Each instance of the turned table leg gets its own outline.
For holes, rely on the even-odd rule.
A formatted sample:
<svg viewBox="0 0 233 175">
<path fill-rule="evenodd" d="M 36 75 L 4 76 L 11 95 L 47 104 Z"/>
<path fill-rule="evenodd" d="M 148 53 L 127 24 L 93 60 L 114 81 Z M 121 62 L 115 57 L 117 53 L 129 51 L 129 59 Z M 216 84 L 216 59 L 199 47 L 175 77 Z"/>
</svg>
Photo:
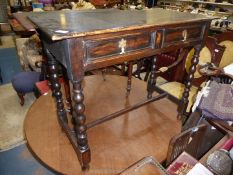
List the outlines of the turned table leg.
<svg viewBox="0 0 233 175">
<path fill-rule="evenodd" d="M 155 77 L 156 69 L 156 64 L 157 58 L 155 55 L 154 58 L 152 60 L 152 66 L 150 78 L 149 78 L 147 86 L 147 92 L 148 90 L 147 98 L 150 99 L 152 98 L 152 94 L 154 90 L 154 87 L 156 83 L 156 75 Z"/>
<path fill-rule="evenodd" d="M 132 82 L 132 75 L 133 67 L 133 63 L 131 60 L 128 65 L 128 72 L 127 87 L 127 91 L 126 95 L 128 98 L 129 93 L 130 94 Z"/>
<path fill-rule="evenodd" d="M 71 115 L 72 113 L 72 102 L 70 88 L 69 80 L 66 72 L 63 67 L 64 86 L 65 95 L 66 99 L 67 109 L 68 110 Z"/>
<path fill-rule="evenodd" d="M 85 109 L 85 106 L 83 102 L 84 101 L 84 97 L 81 80 L 80 82 L 73 82 L 73 100 L 74 104 L 73 109 L 73 116 L 75 128 L 74 127 L 75 131 L 76 134 L 78 147 L 80 154 L 80 159 L 81 165 L 83 169 L 87 168 L 91 158 L 90 151 L 88 144 L 87 135 L 86 130 L 87 132 L 87 127 L 85 123 L 86 121 L 86 117 L 84 113 Z"/>
<path fill-rule="evenodd" d="M 196 72 L 196 67 L 198 63 L 199 59 L 199 55 L 202 47 L 200 46 L 202 45 L 199 45 L 194 47 L 195 51 L 193 57 L 191 61 L 191 65 L 189 69 L 189 73 L 185 82 L 185 87 L 181 101 L 178 107 L 178 111 L 179 115 L 178 114 L 179 119 L 181 117 L 183 118 L 186 112 L 189 101 L 188 99 L 190 90 L 192 85 L 192 81 L 194 76 L 195 70 Z"/>
<path fill-rule="evenodd" d="M 58 67 L 57 62 L 51 53 L 47 50 L 46 49 L 46 53 L 48 60 L 48 65 L 50 81 L 53 94 L 56 100 L 57 112 L 59 119 L 67 123 L 68 123 L 68 121 L 62 97 L 61 86 L 59 80 L 58 70 L 57 65 Z"/>
</svg>

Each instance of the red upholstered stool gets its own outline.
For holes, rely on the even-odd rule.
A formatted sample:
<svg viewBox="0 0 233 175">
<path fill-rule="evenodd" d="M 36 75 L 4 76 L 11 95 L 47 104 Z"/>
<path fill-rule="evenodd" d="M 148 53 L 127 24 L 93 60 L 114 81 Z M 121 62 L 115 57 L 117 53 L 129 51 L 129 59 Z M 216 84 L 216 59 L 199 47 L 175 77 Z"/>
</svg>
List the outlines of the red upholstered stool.
<svg viewBox="0 0 233 175">
<path fill-rule="evenodd" d="M 36 96 L 37 94 L 37 98 L 38 97 L 42 95 L 44 95 L 48 94 L 48 93 L 51 89 L 50 90 L 49 81 L 47 80 L 43 80 L 45 81 L 36 82 L 35 84 L 37 92 Z M 62 78 L 59 79 L 59 80 L 62 85 L 64 83 L 64 79 Z"/>
<path fill-rule="evenodd" d="M 46 80 L 38 82 L 34 85 L 36 86 L 37 94 L 38 96 L 45 95 L 49 92 L 50 88 L 48 84 L 49 83 L 48 80 Z"/>
</svg>

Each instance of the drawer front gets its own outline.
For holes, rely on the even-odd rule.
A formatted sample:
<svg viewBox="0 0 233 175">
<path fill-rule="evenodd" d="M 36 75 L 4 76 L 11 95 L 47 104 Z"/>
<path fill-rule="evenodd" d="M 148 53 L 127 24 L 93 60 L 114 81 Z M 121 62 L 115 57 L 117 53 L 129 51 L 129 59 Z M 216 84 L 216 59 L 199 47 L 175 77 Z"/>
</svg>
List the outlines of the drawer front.
<svg viewBox="0 0 233 175">
<path fill-rule="evenodd" d="M 203 26 L 189 26 L 185 27 L 174 28 L 166 29 L 165 31 L 164 42 L 163 46 L 168 46 L 172 45 L 186 42 L 190 42 L 194 41 L 201 40 L 203 33 Z"/>
<path fill-rule="evenodd" d="M 132 52 L 140 50 L 147 48 L 153 48 L 152 35 L 149 31 L 148 33 L 143 33 L 118 37 L 112 38 L 107 38 L 98 40 L 90 41 L 86 41 L 85 45 L 86 49 L 86 57 L 88 61 L 103 57 L 111 57 L 111 56 L 123 54 Z"/>
</svg>

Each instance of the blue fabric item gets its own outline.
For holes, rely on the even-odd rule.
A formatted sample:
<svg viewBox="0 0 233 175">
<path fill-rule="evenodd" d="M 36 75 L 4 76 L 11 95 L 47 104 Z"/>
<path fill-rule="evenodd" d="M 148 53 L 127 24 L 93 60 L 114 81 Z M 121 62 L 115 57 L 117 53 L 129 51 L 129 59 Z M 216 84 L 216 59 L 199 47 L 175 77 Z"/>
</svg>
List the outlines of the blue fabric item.
<svg viewBox="0 0 233 175">
<path fill-rule="evenodd" d="M 12 85 L 16 91 L 16 92 L 26 94 L 24 93 L 33 92 L 34 88 L 36 82 L 40 81 L 40 74 L 42 73 L 36 72 L 22 72 L 17 74 L 13 77 L 12 81 Z"/>
<path fill-rule="evenodd" d="M 17 147 L 7 151 L 1 152 L 0 153 L 0 175 L 59 175 L 56 173 L 40 162 L 35 158 L 33 156 L 26 145 L 24 144 Z"/>
<path fill-rule="evenodd" d="M 10 83 L 13 77 L 17 74 L 22 71 L 21 68 L 19 60 L 17 57 L 17 53 L 15 48 L 3 48 L 5 49 L 0 49 L 0 72 L 2 80 L 2 82 L 0 82 L 0 84 L 5 84 Z"/>
</svg>

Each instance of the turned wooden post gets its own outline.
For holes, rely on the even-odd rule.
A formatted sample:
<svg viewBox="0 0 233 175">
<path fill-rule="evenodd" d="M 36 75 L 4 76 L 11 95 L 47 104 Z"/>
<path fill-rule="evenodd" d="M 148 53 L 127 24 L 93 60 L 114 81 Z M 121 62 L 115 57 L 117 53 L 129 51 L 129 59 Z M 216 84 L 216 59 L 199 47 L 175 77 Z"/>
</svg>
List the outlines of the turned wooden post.
<svg viewBox="0 0 233 175">
<path fill-rule="evenodd" d="M 86 117 L 84 113 L 85 109 L 85 106 L 83 102 L 84 100 L 84 96 L 83 92 L 82 85 L 81 81 L 77 82 L 73 82 L 73 100 L 74 104 L 73 109 L 73 116 L 75 127 L 75 132 L 76 134 L 78 147 L 82 157 L 81 158 L 81 164 L 83 169 L 87 168 L 90 161 L 90 152 L 88 144 L 87 135 L 86 130 L 87 132 L 87 126 L 85 125 L 86 119 Z"/>
<path fill-rule="evenodd" d="M 199 55 L 202 47 L 200 46 L 202 45 L 198 45 L 194 47 L 195 51 L 191 61 L 191 65 L 189 69 L 189 72 L 187 78 L 185 82 L 185 88 L 182 97 L 181 101 L 178 107 L 178 118 L 180 119 L 186 112 L 189 101 L 188 99 L 190 90 L 192 85 L 192 81 L 194 77 L 194 74 L 196 70 L 196 67 L 198 63 L 199 59 Z"/>
<path fill-rule="evenodd" d="M 133 67 L 133 63 L 131 60 L 128 64 L 128 72 L 127 87 L 127 91 L 126 95 L 128 98 L 129 93 L 130 94 L 132 82 L 132 75 Z"/>
<path fill-rule="evenodd" d="M 63 121 L 67 123 L 68 123 L 68 121 L 62 97 L 61 86 L 59 81 L 59 77 L 57 67 L 57 62 L 51 53 L 46 49 L 46 53 L 48 60 L 49 77 L 50 77 L 51 86 L 53 94 L 56 100 L 57 110 L 58 117 Z"/>
<path fill-rule="evenodd" d="M 152 66 L 151 73 L 147 86 L 147 92 L 148 90 L 147 98 L 150 99 L 152 98 L 152 94 L 154 90 L 154 87 L 156 83 L 156 75 L 155 77 L 156 69 L 156 64 L 157 58 L 155 55 L 154 58 L 152 60 Z"/>
</svg>

